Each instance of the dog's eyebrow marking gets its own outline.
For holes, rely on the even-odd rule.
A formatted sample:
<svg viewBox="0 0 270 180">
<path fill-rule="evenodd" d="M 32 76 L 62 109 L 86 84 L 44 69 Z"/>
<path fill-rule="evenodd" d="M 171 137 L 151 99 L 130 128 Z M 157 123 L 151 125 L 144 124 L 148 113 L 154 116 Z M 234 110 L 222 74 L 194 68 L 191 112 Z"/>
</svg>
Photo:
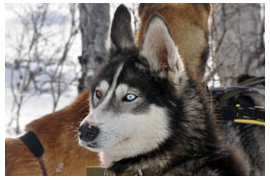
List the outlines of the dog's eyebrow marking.
<svg viewBox="0 0 270 180">
<path fill-rule="evenodd" d="M 117 98 L 121 98 L 121 96 L 123 96 L 127 93 L 128 89 L 128 86 L 125 84 L 120 84 L 116 87 L 115 94 Z"/>
<path fill-rule="evenodd" d="M 108 82 L 105 80 L 101 81 L 101 82 L 97 87 L 96 89 L 101 90 L 103 94 L 106 94 L 107 90 L 108 90 L 109 86 Z"/>
<path fill-rule="evenodd" d="M 118 85 L 115 89 L 115 95 L 117 99 L 121 99 L 128 93 L 137 94 L 137 96 L 140 92 L 137 88 L 131 87 L 126 84 L 122 83 Z"/>
</svg>

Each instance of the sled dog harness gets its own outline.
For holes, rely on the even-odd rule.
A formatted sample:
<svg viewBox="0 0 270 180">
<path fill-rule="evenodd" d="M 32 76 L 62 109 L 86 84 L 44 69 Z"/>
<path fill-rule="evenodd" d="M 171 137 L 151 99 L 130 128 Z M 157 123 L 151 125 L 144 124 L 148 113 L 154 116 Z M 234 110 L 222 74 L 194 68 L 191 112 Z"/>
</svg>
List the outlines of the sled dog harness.
<svg viewBox="0 0 270 180">
<path fill-rule="evenodd" d="M 236 104 L 236 106 L 235 107 L 231 106 L 226 106 L 222 107 L 222 112 L 224 116 L 226 119 L 230 119 L 234 121 L 236 123 L 241 123 L 257 125 L 265 126 L 265 107 L 258 106 L 250 107 L 241 106 L 240 104 Z"/>
<path fill-rule="evenodd" d="M 44 163 L 42 158 L 43 152 L 44 154 L 44 149 L 41 143 L 38 138 L 35 134 L 35 133 L 31 131 L 27 132 L 27 133 L 20 137 L 19 138 L 29 149 L 37 158 L 41 167 L 41 169 L 43 173 L 44 176 L 47 176 L 47 174 Z"/>
<path fill-rule="evenodd" d="M 212 91 L 214 96 L 218 99 L 218 103 L 220 104 L 223 117 L 224 117 L 229 120 L 233 120 L 236 123 L 241 123 L 257 125 L 265 126 L 265 107 L 257 106 L 249 102 L 245 104 L 237 103 L 234 106 L 226 104 L 229 101 L 233 98 L 234 98 L 240 95 L 240 100 L 241 98 L 241 93 L 245 92 L 245 90 L 257 85 L 262 84 L 264 87 L 265 79 L 266 78 L 251 78 L 241 83 L 240 82 L 240 86 L 236 86 L 225 88 L 217 88 Z"/>
</svg>

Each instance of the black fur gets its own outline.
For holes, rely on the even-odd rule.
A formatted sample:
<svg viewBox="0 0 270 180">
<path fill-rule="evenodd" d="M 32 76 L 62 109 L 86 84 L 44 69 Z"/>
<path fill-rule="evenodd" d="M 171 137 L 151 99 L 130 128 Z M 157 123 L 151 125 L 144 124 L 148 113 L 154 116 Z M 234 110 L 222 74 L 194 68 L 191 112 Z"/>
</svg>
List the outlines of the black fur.
<svg viewBox="0 0 270 180">
<path fill-rule="evenodd" d="M 112 24 L 111 33 L 110 37 L 111 37 L 112 46 L 110 52 L 111 50 L 111 55 L 117 54 L 119 52 L 123 52 L 130 49 L 135 48 L 135 45 L 133 36 L 132 29 L 130 25 L 131 21 L 131 17 L 129 12 L 127 8 L 123 5 L 121 5 L 117 8 Z"/>
</svg>

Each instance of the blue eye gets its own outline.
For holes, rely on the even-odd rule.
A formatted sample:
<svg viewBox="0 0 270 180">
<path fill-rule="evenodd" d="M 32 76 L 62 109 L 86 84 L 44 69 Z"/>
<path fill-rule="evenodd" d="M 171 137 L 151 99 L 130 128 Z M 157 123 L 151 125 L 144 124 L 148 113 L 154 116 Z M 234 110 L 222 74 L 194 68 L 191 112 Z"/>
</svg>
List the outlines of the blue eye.
<svg viewBox="0 0 270 180">
<path fill-rule="evenodd" d="M 128 94 L 122 99 L 125 101 L 132 101 L 136 99 L 138 97 L 136 95 L 132 94 Z"/>
</svg>

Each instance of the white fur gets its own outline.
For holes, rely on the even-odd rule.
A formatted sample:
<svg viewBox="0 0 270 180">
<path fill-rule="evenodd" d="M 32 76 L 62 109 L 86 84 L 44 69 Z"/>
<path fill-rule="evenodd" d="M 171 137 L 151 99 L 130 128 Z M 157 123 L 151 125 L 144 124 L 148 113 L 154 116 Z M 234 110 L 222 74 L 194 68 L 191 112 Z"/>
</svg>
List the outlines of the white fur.
<svg viewBox="0 0 270 180">
<path fill-rule="evenodd" d="M 126 93 L 127 95 L 128 89 L 128 85 L 124 84 L 119 84 L 116 89 L 115 92 L 115 94 L 117 99 L 121 99 Z"/>
<path fill-rule="evenodd" d="M 113 161 L 119 160 L 123 158 L 130 157 L 145 153 L 150 151 L 158 147 L 160 143 L 164 141 L 169 135 L 166 110 L 160 107 L 154 106 L 156 105 L 151 105 L 148 112 L 141 114 L 136 115 L 131 113 L 125 113 L 117 114 L 110 112 L 105 112 L 98 108 L 94 110 L 92 114 L 87 116 L 84 121 L 90 122 L 89 120 L 95 123 L 97 123 L 100 130 L 100 133 L 95 141 L 99 146 L 99 148 L 92 148 L 86 147 L 87 143 L 79 139 L 79 145 L 83 146 L 91 151 L 100 152 L 101 159 L 102 165 L 106 166 L 106 167 L 110 166 Z"/>
<path fill-rule="evenodd" d="M 154 105 L 150 105 L 149 109 L 146 113 L 136 114 L 129 112 L 119 113 L 119 114 L 109 111 L 105 111 L 101 108 L 99 106 L 95 109 L 85 118 L 84 122 L 93 122 L 97 124 L 100 130 L 98 137 L 93 141 L 98 144 L 99 148 L 91 148 L 87 147 L 87 143 L 82 141 L 79 138 L 79 144 L 92 151 L 100 152 L 101 161 L 103 166 L 108 167 L 114 162 L 124 158 L 131 157 L 151 151 L 158 147 L 160 143 L 164 142 L 170 135 L 168 124 L 167 114 L 167 110 L 163 108 Z M 128 90 L 127 85 L 121 83 L 116 89 L 116 96 L 120 97 L 127 92 L 132 90 L 132 88 Z M 143 167 L 148 165 L 144 164 Z M 126 106 L 130 106 L 127 103 Z M 134 92 L 135 90 L 131 91 Z"/>
<path fill-rule="evenodd" d="M 101 81 L 101 83 L 97 86 L 96 90 L 97 89 L 101 90 L 104 95 L 107 91 L 109 87 L 109 85 L 107 81 L 105 80 Z"/>
<path fill-rule="evenodd" d="M 106 123 L 106 131 L 108 135 L 108 139 L 102 139 L 108 142 L 103 144 L 110 144 L 110 147 L 100 149 L 101 153 L 101 159 L 102 165 L 106 166 L 106 167 L 110 166 L 113 161 L 116 161 L 127 157 L 131 157 L 148 152 L 158 147 L 161 142 L 162 142 L 169 136 L 168 125 L 166 117 L 166 110 L 151 104 L 151 106 L 148 113 L 138 115 L 130 114 L 122 114 L 110 120 L 110 123 Z"/>
</svg>

